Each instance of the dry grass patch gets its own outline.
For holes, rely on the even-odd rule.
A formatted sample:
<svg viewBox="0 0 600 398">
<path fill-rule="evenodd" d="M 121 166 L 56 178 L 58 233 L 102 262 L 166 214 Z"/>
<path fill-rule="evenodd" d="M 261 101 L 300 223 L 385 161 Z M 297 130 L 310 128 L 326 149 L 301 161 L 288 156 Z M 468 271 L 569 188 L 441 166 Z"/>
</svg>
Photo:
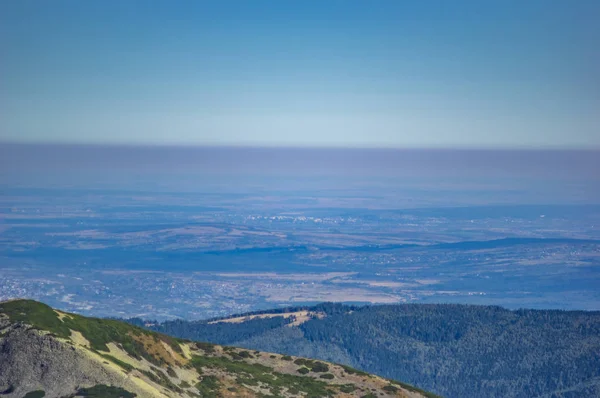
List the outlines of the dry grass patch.
<svg viewBox="0 0 600 398">
<path fill-rule="evenodd" d="M 153 335 L 143 334 L 136 335 L 129 332 L 129 336 L 136 341 L 142 344 L 147 353 L 153 357 L 158 359 L 169 365 L 181 366 L 187 363 L 187 361 L 181 354 L 177 353 L 163 341 L 154 337 Z"/>
<path fill-rule="evenodd" d="M 286 319 L 294 316 L 295 320 L 286 326 L 297 326 L 313 318 L 323 319 L 326 315 L 321 312 L 315 312 L 304 310 L 300 311 L 290 312 L 284 313 L 273 313 L 259 314 L 237 317 L 213 321 L 209 322 L 209 324 L 226 323 L 241 323 L 255 319 L 265 319 L 270 318 L 281 317 Z"/>
</svg>

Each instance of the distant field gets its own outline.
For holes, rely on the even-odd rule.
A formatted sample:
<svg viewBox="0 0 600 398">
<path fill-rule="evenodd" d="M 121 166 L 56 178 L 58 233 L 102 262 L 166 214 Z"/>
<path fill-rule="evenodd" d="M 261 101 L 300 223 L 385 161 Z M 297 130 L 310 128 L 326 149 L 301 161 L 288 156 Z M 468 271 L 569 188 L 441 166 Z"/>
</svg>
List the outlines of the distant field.
<svg viewBox="0 0 600 398">
<path fill-rule="evenodd" d="M 517 195 L 523 202 L 534 200 L 532 191 L 523 181 L 463 184 L 449 186 L 415 181 L 395 183 L 382 179 L 347 181 L 314 177 L 292 185 L 279 180 L 250 180 L 239 183 L 238 192 L 227 191 L 213 183 L 207 183 L 205 192 L 126 187 L 109 189 L 74 187 L 68 189 L 7 187 L 0 198 L 0 298 L 28 297 L 45 301 L 61 309 L 92 315 L 170 319 L 181 317 L 188 319 L 212 318 L 272 307 L 334 301 L 363 304 L 377 304 L 445 302 L 497 304 L 512 308 L 600 309 L 600 205 L 588 204 L 540 205 L 478 204 L 491 194 L 500 203 Z M 410 197 L 419 197 L 419 203 L 407 204 Z"/>
<path fill-rule="evenodd" d="M 299 311 L 279 313 L 268 313 L 249 315 L 237 317 L 232 317 L 208 322 L 209 324 L 226 323 L 241 323 L 256 319 L 264 319 L 278 317 L 286 319 L 291 318 L 295 320 L 285 325 L 290 327 L 299 325 L 311 319 L 315 318 L 320 319 L 324 318 L 326 314 L 322 312 L 316 312 L 304 310 Z"/>
</svg>

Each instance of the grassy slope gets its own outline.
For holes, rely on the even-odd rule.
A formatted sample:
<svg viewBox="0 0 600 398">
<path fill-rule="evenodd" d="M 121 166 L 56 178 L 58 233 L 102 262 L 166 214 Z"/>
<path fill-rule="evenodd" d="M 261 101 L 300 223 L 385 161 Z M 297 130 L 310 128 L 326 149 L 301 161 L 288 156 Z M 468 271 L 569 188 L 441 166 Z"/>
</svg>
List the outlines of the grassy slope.
<svg viewBox="0 0 600 398">
<path fill-rule="evenodd" d="M 123 349 L 134 358 L 144 358 L 153 363 L 162 364 L 164 359 L 147 351 L 135 336 L 150 336 L 156 341 L 164 341 L 174 350 L 181 353 L 181 348 L 174 338 L 142 329 L 119 321 L 85 317 L 74 314 L 68 314 L 61 319 L 53 309 L 45 304 L 30 300 L 15 300 L 0 304 L 0 312 L 7 314 L 12 321 L 28 323 L 37 329 L 48 331 L 62 338 L 69 338 L 72 330 L 80 332 L 89 342 L 92 349 L 102 351 L 109 351 L 107 345 L 111 342 L 122 345 Z"/>
<path fill-rule="evenodd" d="M 435 396 L 405 384 L 377 377 L 345 367 L 312 360 L 250 351 L 231 347 L 223 347 L 206 343 L 193 343 L 152 332 L 118 321 L 84 317 L 74 314 L 59 313 L 47 305 L 31 300 L 15 300 L 0 304 L 0 313 L 4 313 L 14 322 L 22 322 L 65 339 L 71 339 L 71 331 L 78 331 L 89 343 L 89 349 L 102 360 L 107 360 L 119 366 L 122 372 L 131 373 L 138 378 L 144 378 L 155 385 L 179 395 L 212 397 L 240 395 L 277 398 L 292 395 L 310 397 L 333 397 L 343 395 L 360 397 L 377 392 L 378 396 L 397 397 L 404 396 L 402 388 L 431 397 Z M 113 342 L 129 356 L 116 358 L 108 347 Z M 173 352 L 157 349 L 164 347 L 164 342 Z"/>
</svg>

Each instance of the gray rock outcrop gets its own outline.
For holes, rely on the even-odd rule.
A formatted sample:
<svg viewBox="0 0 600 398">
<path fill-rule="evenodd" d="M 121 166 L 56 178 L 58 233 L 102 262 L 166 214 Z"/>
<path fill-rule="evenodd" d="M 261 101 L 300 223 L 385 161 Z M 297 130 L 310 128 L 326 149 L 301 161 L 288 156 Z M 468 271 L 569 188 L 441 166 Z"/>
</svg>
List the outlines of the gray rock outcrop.
<svg viewBox="0 0 600 398">
<path fill-rule="evenodd" d="M 46 398 L 72 396 L 80 387 L 89 387 L 98 384 L 118 384 L 118 376 L 110 373 L 71 345 L 58 340 L 52 336 L 20 323 L 10 324 L 7 319 L 0 319 L 0 395 L 4 398 L 22 398 L 26 393 L 37 390 L 43 390 Z"/>
</svg>

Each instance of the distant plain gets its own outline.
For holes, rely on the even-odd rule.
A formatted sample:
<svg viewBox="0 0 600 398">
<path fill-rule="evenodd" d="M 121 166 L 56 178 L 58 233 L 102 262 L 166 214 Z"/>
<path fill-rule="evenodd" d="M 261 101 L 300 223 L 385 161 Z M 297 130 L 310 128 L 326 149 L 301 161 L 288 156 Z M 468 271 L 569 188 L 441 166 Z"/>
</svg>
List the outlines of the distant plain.
<svg viewBox="0 0 600 398">
<path fill-rule="evenodd" d="M 0 300 L 15 297 L 30 297 L 63 309 L 91 315 L 169 319 L 181 317 L 193 320 L 274 307 L 330 301 L 357 303 L 444 302 L 496 304 L 511 308 L 600 309 L 600 209 L 599 178 L 589 169 L 600 165 L 595 153 L 541 152 L 491 152 L 491 164 L 478 152 L 408 151 L 293 150 L 251 149 L 103 148 L 70 146 L 46 147 L 46 164 L 35 164 L 39 146 L 3 146 L 0 206 Z M 579 158 L 565 170 L 565 159 Z"/>
</svg>

